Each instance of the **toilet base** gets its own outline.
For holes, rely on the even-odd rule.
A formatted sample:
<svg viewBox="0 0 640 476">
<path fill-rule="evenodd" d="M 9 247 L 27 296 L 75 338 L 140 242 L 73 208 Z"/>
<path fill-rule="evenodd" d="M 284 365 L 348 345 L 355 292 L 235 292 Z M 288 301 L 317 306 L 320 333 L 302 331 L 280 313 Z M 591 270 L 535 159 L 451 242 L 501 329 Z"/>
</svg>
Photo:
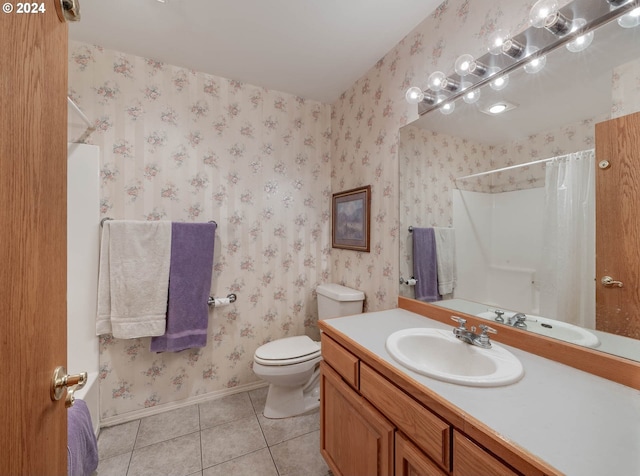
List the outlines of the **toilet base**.
<svg viewBox="0 0 640 476">
<path fill-rule="evenodd" d="M 309 412 L 318 408 L 320 403 L 319 373 L 319 369 L 314 372 L 308 383 L 303 387 L 287 387 L 270 384 L 263 414 L 266 418 L 273 419 L 281 419 L 300 415 Z"/>
</svg>

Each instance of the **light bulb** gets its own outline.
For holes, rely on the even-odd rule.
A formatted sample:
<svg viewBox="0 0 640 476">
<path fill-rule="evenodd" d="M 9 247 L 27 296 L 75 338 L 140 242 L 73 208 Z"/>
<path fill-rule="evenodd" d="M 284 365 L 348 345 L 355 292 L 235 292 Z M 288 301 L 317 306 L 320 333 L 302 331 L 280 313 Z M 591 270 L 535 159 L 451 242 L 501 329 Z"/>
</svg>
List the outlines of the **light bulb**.
<svg viewBox="0 0 640 476">
<path fill-rule="evenodd" d="M 464 54 L 459 56 L 455 62 L 454 68 L 456 73 L 462 77 L 467 76 L 470 72 L 471 65 L 475 63 L 473 56 L 469 54 Z"/>
<path fill-rule="evenodd" d="M 507 86 L 509 81 L 509 77 L 507 73 L 503 75 L 490 82 L 490 87 L 494 90 L 498 91 L 503 89 Z"/>
<path fill-rule="evenodd" d="M 447 79 L 444 73 L 440 72 L 441 71 L 437 71 L 433 73 L 428 77 L 428 85 L 430 89 L 436 92 L 442 90 L 445 85 L 446 85 Z"/>
<path fill-rule="evenodd" d="M 505 40 L 509 36 L 502 30 L 498 29 L 491 34 L 488 38 L 488 50 L 490 54 L 494 55 L 498 55 L 502 53 L 502 46 Z"/>
<path fill-rule="evenodd" d="M 566 44 L 566 48 L 571 52 L 579 52 L 584 50 L 590 46 L 593 40 L 595 32 L 591 31 L 583 35 L 580 35 L 570 42 Z M 575 31 L 585 26 L 587 23 L 585 19 L 579 18 L 573 21 L 572 31 Z"/>
<path fill-rule="evenodd" d="M 442 101 L 442 104 L 440 107 L 440 112 L 444 115 L 448 115 L 452 113 L 455 109 L 455 102 L 453 101 L 443 102 L 447 99 L 443 98 L 438 102 L 441 103 Z"/>
<path fill-rule="evenodd" d="M 528 62 L 524 65 L 524 69 L 526 73 L 533 74 L 537 73 L 543 69 L 546 64 L 546 56 L 540 56 Z M 539 49 L 534 48 L 531 53 L 532 54 L 534 53 Z"/>
<path fill-rule="evenodd" d="M 502 52 L 506 55 L 514 59 L 519 58 L 523 54 L 525 50 L 525 46 L 521 43 L 516 40 L 512 39 L 508 39 L 503 42 L 502 48 Z"/>
<path fill-rule="evenodd" d="M 480 89 L 476 89 L 474 90 L 469 92 L 465 94 L 464 93 L 463 99 L 465 103 L 472 104 L 476 103 L 480 98 L 481 94 L 481 93 Z"/>
<path fill-rule="evenodd" d="M 559 7 L 557 0 L 539 0 L 532 7 L 529 14 L 529 21 L 532 26 L 536 28 L 542 28 L 546 26 L 547 18 L 557 12 Z"/>
<path fill-rule="evenodd" d="M 473 56 L 469 54 L 464 54 L 457 58 L 454 66 L 455 72 L 461 77 L 472 74 L 479 77 L 486 75 L 488 69 L 487 66 L 475 60 Z"/>
<path fill-rule="evenodd" d="M 410 87 L 406 92 L 405 97 L 406 101 L 411 104 L 417 104 L 421 102 L 424 98 L 424 93 L 420 88 L 416 87 Z"/>
<path fill-rule="evenodd" d="M 630 12 L 620 17 L 617 21 L 619 25 L 624 28 L 633 28 L 640 25 L 640 8 L 636 8 Z"/>
</svg>

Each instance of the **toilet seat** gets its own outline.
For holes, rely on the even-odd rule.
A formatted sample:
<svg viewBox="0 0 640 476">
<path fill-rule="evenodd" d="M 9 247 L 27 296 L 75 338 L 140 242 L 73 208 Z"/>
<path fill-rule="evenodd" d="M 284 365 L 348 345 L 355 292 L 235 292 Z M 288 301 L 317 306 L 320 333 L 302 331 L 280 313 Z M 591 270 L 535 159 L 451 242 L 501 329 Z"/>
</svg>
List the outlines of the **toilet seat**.
<svg viewBox="0 0 640 476">
<path fill-rule="evenodd" d="M 259 347 L 255 352 L 254 357 L 254 361 L 265 366 L 282 366 L 293 365 L 315 359 L 321 355 L 321 350 L 320 343 L 314 341 L 305 335 L 279 339 L 265 344 Z"/>
</svg>

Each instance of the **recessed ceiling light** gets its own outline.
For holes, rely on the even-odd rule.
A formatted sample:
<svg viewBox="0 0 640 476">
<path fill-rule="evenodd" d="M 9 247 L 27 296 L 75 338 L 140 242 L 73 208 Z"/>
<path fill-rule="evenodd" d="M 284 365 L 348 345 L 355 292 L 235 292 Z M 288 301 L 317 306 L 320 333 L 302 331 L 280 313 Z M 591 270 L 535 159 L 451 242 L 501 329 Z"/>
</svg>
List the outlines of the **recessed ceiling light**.
<svg viewBox="0 0 640 476">
<path fill-rule="evenodd" d="M 497 103 L 499 104 L 495 104 L 488 109 L 489 112 L 493 114 L 498 114 L 503 112 L 506 111 L 508 106 L 504 103 Z"/>
<path fill-rule="evenodd" d="M 513 104 L 506 101 L 500 101 L 490 105 L 481 109 L 481 113 L 482 112 L 489 115 L 497 115 L 513 109 L 517 107 L 517 106 Z"/>
</svg>

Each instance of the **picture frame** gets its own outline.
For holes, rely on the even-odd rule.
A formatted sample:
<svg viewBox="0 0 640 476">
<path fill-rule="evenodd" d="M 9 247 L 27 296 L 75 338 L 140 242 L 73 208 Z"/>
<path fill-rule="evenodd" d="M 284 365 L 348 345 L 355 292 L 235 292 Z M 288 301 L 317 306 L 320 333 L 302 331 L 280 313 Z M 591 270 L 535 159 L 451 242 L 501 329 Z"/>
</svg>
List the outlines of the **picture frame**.
<svg viewBox="0 0 640 476">
<path fill-rule="evenodd" d="M 332 247 L 335 248 L 359 251 L 364 252 L 370 252 L 370 214 L 371 186 L 369 185 L 337 193 L 332 194 Z"/>
</svg>

